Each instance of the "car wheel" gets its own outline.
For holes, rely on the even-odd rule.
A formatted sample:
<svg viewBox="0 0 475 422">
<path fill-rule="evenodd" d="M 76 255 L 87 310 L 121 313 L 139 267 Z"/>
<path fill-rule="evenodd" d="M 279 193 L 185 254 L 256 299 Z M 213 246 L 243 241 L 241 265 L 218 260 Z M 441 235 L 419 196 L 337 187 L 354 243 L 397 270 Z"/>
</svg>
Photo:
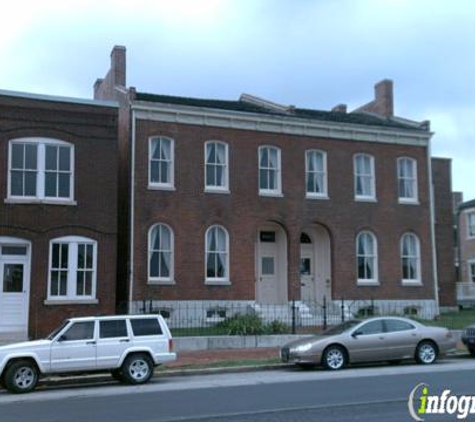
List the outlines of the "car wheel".
<svg viewBox="0 0 475 422">
<path fill-rule="evenodd" d="M 6 389 L 13 393 L 26 393 L 32 391 L 36 386 L 38 381 L 39 375 L 37 367 L 33 362 L 25 360 L 13 362 L 5 371 L 4 384 Z"/>
<path fill-rule="evenodd" d="M 119 368 L 120 369 L 115 369 L 111 371 L 111 374 L 112 376 L 116 381 L 123 382 L 125 381 L 124 376 L 121 369 Z"/>
<path fill-rule="evenodd" d="M 148 355 L 140 353 L 142 354 L 134 354 L 127 357 L 124 362 L 121 368 L 122 375 L 125 381 L 131 384 L 142 384 L 147 382 L 152 377 L 153 373 L 153 364 L 151 359 Z"/>
<path fill-rule="evenodd" d="M 471 356 L 474 357 L 475 357 L 475 348 L 471 347 L 469 347 L 468 350 Z"/>
<path fill-rule="evenodd" d="M 341 369 L 345 367 L 347 363 L 347 358 L 346 351 L 340 346 L 334 345 L 336 346 L 330 346 L 324 351 L 322 359 L 323 366 L 327 369 L 333 370 L 337 370 Z"/>
<path fill-rule="evenodd" d="M 423 341 L 417 346 L 416 353 L 416 359 L 417 363 L 422 364 L 433 364 L 436 360 L 438 355 L 438 351 L 436 345 L 431 341 Z"/>
</svg>

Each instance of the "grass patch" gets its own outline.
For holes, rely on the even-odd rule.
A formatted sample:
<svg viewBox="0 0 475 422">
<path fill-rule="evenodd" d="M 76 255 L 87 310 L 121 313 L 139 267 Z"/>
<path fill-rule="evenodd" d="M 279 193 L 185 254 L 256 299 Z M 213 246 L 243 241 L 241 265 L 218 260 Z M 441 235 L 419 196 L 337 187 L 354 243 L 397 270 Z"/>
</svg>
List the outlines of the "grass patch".
<svg viewBox="0 0 475 422">
<path fill-rule="evenodd" d="M 178 366 L 162 366 L 157 369 L 158 372 L 170 370 L 195 369 L 220 368 L 227 368 L 247 366 L 250 367 L 257 367 L 282 363 L 281 359 L 277 357 L 273 358 L 255 359 L 229 360 L 225 360 L 205 362 L 189 364 L 186 364 Z"/>
<path fill-rule="evenodd" d="M 433 326 L 440 326 L 445 327 L 451 329 L 462 329 L 469 325 L 475 324 L 475 309 L 464 309 L 457 312 L 453 312 L 443 313 L 437 318 L 433 320 L 419 320 L 422 324 Z"/>
</svg>

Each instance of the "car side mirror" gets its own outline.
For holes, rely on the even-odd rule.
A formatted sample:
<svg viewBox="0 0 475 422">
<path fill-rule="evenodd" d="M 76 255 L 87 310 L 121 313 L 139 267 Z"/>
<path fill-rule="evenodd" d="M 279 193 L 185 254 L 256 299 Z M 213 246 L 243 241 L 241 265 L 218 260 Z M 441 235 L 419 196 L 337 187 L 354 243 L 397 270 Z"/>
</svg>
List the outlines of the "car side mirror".
<svg viewBox="0 0 475 422">
<path fill-rule="evenodd" d="M 351 335 L 352 337 L 356 339 L 358 336 L 362 334 L 362 332 L 360 331 L 354 331 Z"/>
<path fill-rule="evenodd" d="M 64 333 L 63 335 L 61 335 L 58 339 L 59 342 L 66 341 L 67 341 L 67 337 Z"/>
</svg>

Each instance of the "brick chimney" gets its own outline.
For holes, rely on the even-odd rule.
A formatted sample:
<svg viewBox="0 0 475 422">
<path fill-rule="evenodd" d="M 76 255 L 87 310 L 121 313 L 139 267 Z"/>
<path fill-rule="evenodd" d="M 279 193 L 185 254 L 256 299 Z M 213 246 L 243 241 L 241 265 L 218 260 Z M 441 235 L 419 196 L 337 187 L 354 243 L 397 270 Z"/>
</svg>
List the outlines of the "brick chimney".
<svg viewBox="0 0 475 422">
<path fill-rule="evenodd" d="M 94 99 L 111 100 L 115 100 L 117 96 L 115 88 L 118 87 L 126 87 L 126 48 L 123 46 L 114 46 L 111 53 L 111 63 L 110 68 L 105 78 L 97 79 L 94 85 Z"/>
<path fill-rule="evenodd" d="M 375 92 L 374 100 L 354 110 L 354 112 L 365 112 L 374 113 L 384 117 L 393 117 L 394 115 L 393 85 L 393 81 L 389 79 L 385 79 L 375 84 L 374 88 Z"/>
</svg>

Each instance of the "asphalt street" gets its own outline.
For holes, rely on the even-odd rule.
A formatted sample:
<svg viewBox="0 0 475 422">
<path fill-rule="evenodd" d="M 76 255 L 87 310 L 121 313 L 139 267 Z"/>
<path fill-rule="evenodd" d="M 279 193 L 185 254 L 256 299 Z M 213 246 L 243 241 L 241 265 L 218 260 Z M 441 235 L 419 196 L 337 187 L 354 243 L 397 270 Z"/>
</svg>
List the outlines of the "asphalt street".
<svg viewBox="0 0 475 422">
<path fill-rule="evenodd" d="M 411 421 L 407 404 L 410 391 L 421 382 L 428 384 L 431 393 L 438 393 L 447 388 L 454 394 L 475 394 L 475 360 L 467 358 L 445 360 L 431 366 L 408 364 L 395 366 L 359 367 L 336 372 L 317 370 L 284 369 L 260 372 L 171 377 L 155 377 L 151 383 L 140 387 L 125 386 L 112 382 L 103 385 L 47 387 L 27 395 L 11 395 L 2 390 L 0 394 L 0 422 L 93 421 L 134 422 L 217 421 L 243 422 L 286 421 Z M 426 421 L 456 420 L 455 415 L 427 415 Z"/>
</svg>

